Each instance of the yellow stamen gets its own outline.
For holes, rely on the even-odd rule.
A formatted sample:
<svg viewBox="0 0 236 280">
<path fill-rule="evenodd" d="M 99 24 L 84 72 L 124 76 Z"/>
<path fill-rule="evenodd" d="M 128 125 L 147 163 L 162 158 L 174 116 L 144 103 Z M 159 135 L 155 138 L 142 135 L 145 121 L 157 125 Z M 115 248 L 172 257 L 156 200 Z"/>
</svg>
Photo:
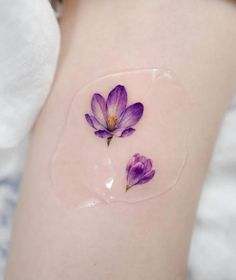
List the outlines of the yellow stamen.
<svg viewBox="0 0 236 280">
<path fill-rule="evenodd" d="M 109 116 L 107 120 L 107 124 L 108 130 L 112 131 L 116 128 L 115 127 L 117 121 L 117 117 L 115 116 Z"/>
</svg>

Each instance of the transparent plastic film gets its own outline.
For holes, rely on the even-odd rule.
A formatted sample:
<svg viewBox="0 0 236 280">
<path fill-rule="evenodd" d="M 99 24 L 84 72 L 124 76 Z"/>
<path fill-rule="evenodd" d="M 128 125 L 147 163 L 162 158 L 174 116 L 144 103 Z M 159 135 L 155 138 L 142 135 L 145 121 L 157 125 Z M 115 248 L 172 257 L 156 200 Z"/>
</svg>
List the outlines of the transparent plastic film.
<svg viewBox="0 0 236 280">
<path fill-rule="evenodd" d="M 175 186 L 182 175 L 188 157 L 188 130 L 189 132 L 187 113 L 189 106 L 188 95 L 182 85 L 170 70 L 156 68 L 127 71 L 111 74 L 97 79 L 86 85 L 76 92 L 70 105 L 61 134 L 54 152 L 51 165 L 51 173 L 52 185 L 57 197 L 66 207 L 91 207 L 100 204 L 107 204 L 116 202 L 131 203 L 136 203 L 165 194 Z"/>
</svg>

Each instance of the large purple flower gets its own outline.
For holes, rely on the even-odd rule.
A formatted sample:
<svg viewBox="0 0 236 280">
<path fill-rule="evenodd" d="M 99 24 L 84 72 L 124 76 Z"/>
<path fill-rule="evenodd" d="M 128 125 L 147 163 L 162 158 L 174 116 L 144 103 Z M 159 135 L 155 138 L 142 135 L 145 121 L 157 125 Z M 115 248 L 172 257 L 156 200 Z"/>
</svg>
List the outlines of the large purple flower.
<svg viewBox="0 0 236 280">
<path fill-rule="evenodd" d="M 109 145 L 111 140 L 114 136 L 121 137 L 125 137 L 131 135 L 136 130 L 132 127 L 139 121 L 143 114 L 144 107 L 142 103 L 136 103 L 131 105 L 127 107 L 127 93 L 125 87 L 121 85 L 117 85 L 109 94 L 106 101 L 101 94 L 97 93 L 94 94 L 91 101 L 91 108 L 93 115 L 85 114 L 85 117 L 89 125 L 96 130 L 95 133 L 98 137 L 105 138 L 107 139 L 107 144 Z"/>
<path fill-rule="evenodd" d="M 137 152 L 130 160 L 127 165 L 126 169 L 127 175 L 127 182 L 126 191 L 130 189 L 132 187 L 136 185 L 144 184 L 148 182 L 153 178 L 155 174 L 155 170 L 152 170 L 152 163 L 151 159 L 147 159 L 146 157 L 141 155 Z"/>
</svg>

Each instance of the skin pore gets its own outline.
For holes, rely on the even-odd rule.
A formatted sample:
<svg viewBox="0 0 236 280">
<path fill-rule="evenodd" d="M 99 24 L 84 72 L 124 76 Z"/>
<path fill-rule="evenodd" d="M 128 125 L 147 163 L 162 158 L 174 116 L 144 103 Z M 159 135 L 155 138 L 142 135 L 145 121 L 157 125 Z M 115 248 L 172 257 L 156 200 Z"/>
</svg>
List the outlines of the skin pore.
<svg viewBox="0 0 236 280">
<path fill-rule="evenodd" d="M 16 214 L 6 275 L 6 280 L 76 280 L 80 279 L 87 280 L 139 280 L 143 279 L 178 280 L 186 279 L 187 259 L 193 223 L 202 184 L 220 124 L 235 89 L 236 57 L 236 9 L 233 3 L 225 1 L 186 0 L 112 1 L 69 0 L 65 2 L 60 23 L 62 36 L 61 49 L 56 77 L 49 97 L 34 127 Z M 86 208 L 66 207 L 58 200 L 52 185 L 50 170 L 53 155 L 64 126 L 69 107 L 75 95 L 84 85 L 109 74 L 131 70 L 158 67 L 167 67 L 175 73 L 183 85 L 190 101 L 187 110 L 182 110 L 180 115 L 191 127 L 191 133 L 188 140 L 188 160 L 183 173 L 174 188 L 164 195 L 135 204 L 118 203 Z M 167 171 L 169 166 L 176 164 L 176 158 L 173 153 L 163 151 L 163 172 Z M 165 95 L 161 95 L 161 102 L 166 105 L 166 111 L 173 111 L 174 103 L 167 102 Z M 90 101 L 93 92 L 88 91 L 80 94 L 81 102 Z M 180 135 L 171 129 L 166 139 L 172 142 Z M 70 147 L 76 150 L 89 152 L 90 147 L 84 147 L 78 143 Z M 132 102 L 142 98 L 144 92 L 137 92 Z M 106 83 L 100 88 L 103 92 L 114 85 Z M 158 142 L 160 137 L 156 134 L 152 140 Z M 130 147 L 135 136 L 129 136 Z M 69 182 L 65 180 L 63 187 L 69 186 Z M 78 185 L 78 190 L 83 190 L 84 185 Z M 150 153 L 151 157 L 156 151 L 154 147 Z M 95 137 L 88 126 L 88 133 Z M 109 148 L 117 144 L 115 139 Z M 127 149 L 120 153 L 124 157 Z M 115 121 L 110 119 L 109 126 Z M 160 128 L 157 124 L 155 131 Z"/>
</svg>

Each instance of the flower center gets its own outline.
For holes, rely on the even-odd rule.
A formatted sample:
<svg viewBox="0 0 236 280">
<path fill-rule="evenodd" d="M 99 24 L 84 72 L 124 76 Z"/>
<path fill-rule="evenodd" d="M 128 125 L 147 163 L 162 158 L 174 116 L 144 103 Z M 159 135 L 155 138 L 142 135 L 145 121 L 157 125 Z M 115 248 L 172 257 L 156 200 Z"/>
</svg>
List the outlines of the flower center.
<svg viewBox="0 0 236 280">
<path fill-rule="evenodd" d="M 115 116 L 109 116 L 107 120 L 107 124 L 108 130 L 112 131 L 116 128 L 115 127 L 117 121 L 117 117 Z"/>
</svg>

